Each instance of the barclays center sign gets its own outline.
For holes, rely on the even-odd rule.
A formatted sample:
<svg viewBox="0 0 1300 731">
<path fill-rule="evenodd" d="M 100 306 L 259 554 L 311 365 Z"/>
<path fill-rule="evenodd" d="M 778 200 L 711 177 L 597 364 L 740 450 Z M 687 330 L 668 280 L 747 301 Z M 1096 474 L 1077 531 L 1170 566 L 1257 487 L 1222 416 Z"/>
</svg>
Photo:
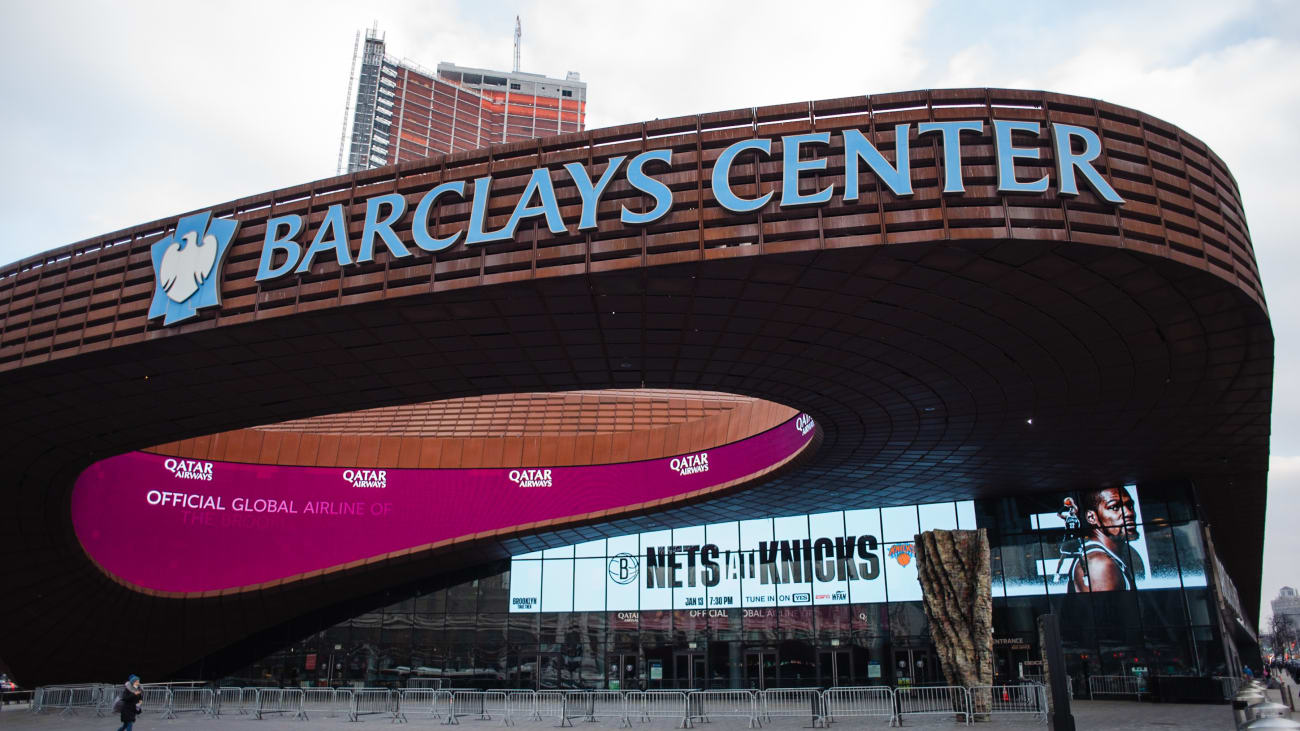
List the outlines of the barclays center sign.
<svg viewBox="0 0 1300 731">
<path fill-rule="evenodd" d="M 408 213 L 407 199 L 397 192 L 365 198 L 364 226 L 355 250 L 349 234 L 345 204 L 330 205 L 315 231 L 306 231 L 303 215 L 291 214 L 269 218 L 255 279 L 258 283 L 309 271 L 318 260 L 331 261 L 341 268 L 374 261 L 376 245 L 383 245 L 394 259 L 408 258 L 418 251 L 436 253 L 461 243 L 470 247 L 513 239 L 521 223 L 540 218 L 553 235 L 597 229 L 597 209 L 609 185 L 619 176 L 654 202 L 645 212 L 621 208 L 618 220 L 628 226 L 650 225 L 672 212 L 672 190 L 654 172 L 671 168 L 673 151 L 659 148 L 633 156 L 612 156 L 599 177 L 593 180 L 585 164 L 572 162 L 562 166 L 582 199 L 577 221 L 562 216 L 549 168 L 534 168 L 505 225 L 493 231 L 487 226 L 493 176 L 441 183 L 424 194 L 411 211 L 409 234 L 405 239 L 394 228 Z M 826 169 L 829 161 L 816 153 L 832 144 L 829 131 L 781 136 L 781 187 L 744 198 L 731 187 L 730 169 L 742 153 L 772 158 L 773 138 L 742 139 L 724 149 L 713 166 L 711 184 L 714 197 L 725 210 L 738 214 L 755 212 L 776 198 L 778 208 L 826 205 L 838 192 L 846 202 L 860 199 L 862 173 L 868 170 L 897 197 L 913 196 L 909 124 L 895 125 L 895 163 L 890 163 L 867 136 L 854 128 L 835 133 L 843 144 L 845 174 L 842 188 L 831 185 L 809 193 L 801 192 L 800 179 Z M 210 212 L 181 218 L 174 233 L 154 244 L 151 251 L 156 283 L 148 318 L 164 317 L 164 326 L 194 317 L 199 309 L 220 306 L 221 263 L 238 227 L 238 221 L 211 218 Z M 1098 135 L 1090 128 L 1054 122 L 1047 132 L 1054 150 L 1057 192 L 1065 197 L 1078 195 L 1081 181 L 1111 205 L 1125 202 L 1092 164 L 1103 149 Z M 1041 193 L 1049 191 L 1050 177 L 1022 180 L 1014 173 L 1017 160 L 1039 160 L 1042 153 L 1036 141 L 1045 133 L 1039 122 L 992 120 L 999 193 Z M 964 194 L 961 134 L 985 134 L 983 121 L 950 121 L 918 123 L 916 138 L 936 136 L 943 148 L 942 167 L 943 194 Z M 468 201 L 472 210 L 466 226 L 446 236 L 434 237 L 429 224 L 440 203 Z"/>
</svg>

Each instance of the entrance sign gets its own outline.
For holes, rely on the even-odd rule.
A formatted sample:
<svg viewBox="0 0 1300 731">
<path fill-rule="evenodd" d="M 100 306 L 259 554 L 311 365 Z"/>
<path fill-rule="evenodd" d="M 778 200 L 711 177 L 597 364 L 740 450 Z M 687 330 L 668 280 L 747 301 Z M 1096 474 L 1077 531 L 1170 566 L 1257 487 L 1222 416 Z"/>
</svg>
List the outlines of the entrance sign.
<svg viewBox="0 0 1300 731">
<path fill-rule="evenodd" d="M 620 206 L 619 221 L 628 226 L 648 225 L 667 216 L 675 202 L 670 187 L 658 177 L 671 170 L 672 150 L 659 148 L 634 156 L 611 156 L 596 180 L 582 163 L 563 164 L 563 172 L 544 167 L 533 169 L 504 226 L 493 231 L 486 227 L 494 180 L 492 176 L 440 184 L 423 195 L 415 206 L 406 241 L 394 229 L 406 216 L 407 200 L 394 192 L 366 199 L 365 219 L 354 260 L 344 203 L 330 205 L 315 232 L 306 232 L 303 215 L 290 214 L 269 218 L 255 280 L 260 282 L 310 271 L 318 259 L 343 267 L 373 261 L 377 241 L 398 259 L 414 256 L 413 247 L 433 254 L 462 242 L 474 246 L 513 239 L 521 223 L 539 217 L 553 235 L 597 229 L 597 209 L 611 182 L 621 176 L 631 188 L 647 196 L 654 202 L 644 213 Z M 814 156 L 831 145 L 832 132 L 780 136 L 781 189 L 777 208 L 828 204 L 838 192 L 846 202 L 860 199 L 862 176 L 868 172 L 899 197 L 913 196 L 910 139 L 937 135 L 942 143 L 944 194 L 964 194 L 960 134 L 984 134 L 986 128 L 981 120 L 919 123 L 914 136 L 909 123 L 894 126 L 892 164 L 873 141 L 856 128 L 837 132 L 844 150 L 845 182 L 841 189 L 831 184 L 813 193 L 801 193 L 802 177 L 827 169 L 828 158 Z M 1054 122 L 1049 131 L 1055 158 L 1059 195 L 1078 196 L 1080 177 L 1102 200 L 1121 206 L 1124 201 L 1092 164 L 1102 152 L 1101 140 L 1091 128 Z M 1016 160 L 1039 160 L 1042 152 L 1035 142 L 1044 135 L 1039 122 L 992 120 L 999 193 L 1041 193 L 1049 190 L 1049 175 L 1026 181 L 1016 177 Z M 773 158 L 773 137 L 737 141 L 722 151 L 713 166 L 711 192 L 725 210 L 738 214 L 753 213 L 771 202 L 777 192 L 772 188 L 752 198 L 742 198 L 731 188 L 731 169 L 741 157 Z M 471 202 L 471 215 L 465 227 L 438 239 L 428 228 L 435 207 L 446 201 Z M 566 219 L 557 200 L 554 180 L 559 175 L 569 177 L 582 202 L 577 216 Z"/>
</svg>

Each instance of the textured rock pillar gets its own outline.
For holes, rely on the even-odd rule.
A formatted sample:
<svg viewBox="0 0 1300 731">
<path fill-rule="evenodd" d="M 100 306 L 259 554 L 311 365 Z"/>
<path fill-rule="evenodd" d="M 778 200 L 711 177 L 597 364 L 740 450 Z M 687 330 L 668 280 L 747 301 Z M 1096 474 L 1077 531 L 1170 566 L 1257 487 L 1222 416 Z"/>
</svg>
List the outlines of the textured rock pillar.
<svg viewBox="0 0 1300 731">
<path fill-rule="evenodd" d="M 936 647 L 948 684 L 973 688 L 993 685 L 992 609 L 990 551 L 986 530 L 974 531 L 930 530 L 916 536 L 916 555 L 926 614 L 929 620 L 931 636 Z M 989 712 L 991 699 L 988 690 L 972 693 L 975 714 L 985 715 Z"/>
</svg>

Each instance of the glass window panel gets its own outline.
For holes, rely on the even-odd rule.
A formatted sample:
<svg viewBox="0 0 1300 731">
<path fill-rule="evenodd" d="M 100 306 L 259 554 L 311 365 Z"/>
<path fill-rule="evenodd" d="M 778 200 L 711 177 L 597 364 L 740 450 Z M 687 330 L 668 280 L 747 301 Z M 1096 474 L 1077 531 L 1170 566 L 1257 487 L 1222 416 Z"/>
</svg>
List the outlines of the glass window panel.
<svg viewBox="0 0 1300 731">
<path fill-rule="evenodd" d="M 886 546 L 886 554 L 884 562 L 884 570 L 888 600 L 891 603 L 897 602 L 920 601 L 922 597 L 915 558 L 915 543 L 892 543 Z"/>
<path fill-rule="evenodd" d="M 508 570 L 482 579 L 478 582 L 478 611 L 483 612 L 499 612 L 508 611 L 510 592 L 510 573 Z"/>
<path fill-rule="evenodd" d="M 572 545 L 558 547 L 545 549 L 543 553 L 543 557 L 549 559 L 574 558 L 574 546 Z"/>
<path fill-rule="evenodd" d="M 511 566 L 510 601 L 510 612 L 536 612 L 540 611 L 542 587 L 542 569 L 543 561 L 512 561 Z"/>
<path fill-rule="evenodd" d="M 1003 535 L 1000 547 L 1000 562 L 1007 596 L 1041 595 L 1046 593 L 1045 577 L 1039 572 L 1043 565 L 1041 547 L 1036 534 Z"/>
<path fill-rule="evenodd" d="M 470 581 L 449 588 L 447 599 L 447 612 L 475 612 L 477 608 L 477 582 Z"/>
<path fill-rule="evenodd" d="M 604 583 L 607 611 L 616 612 L 635 612 L 639 607 L 639 587 L 644 581 L 642 574 L 642 558 L 633 553 L 620 552 L 607 559 Z"/>
<path fill-rule="evenodd" d="M 813 538 L 813 600 L 816 605 L 848 604 L 848 573 L 837 559 L 835 542 L 838 538 L 842 544 L 843 538 L 846 534 L 844 527 L 844 517 L 842 512 L 816 514 L 809 516 L 810 533 Z"/>
<path fill-rule="evenodd" d="M 600 612 L 605 611 L 605 590 L 607 582 L 608 560 L 602 556 L 598 558 L 579 558 L 574 561 L 573 600 L 573 611 L 583 612 L 587 611 Z"/>
<path fill-rule="evenodd" d="M 880 509 L 883 533 L 883 540 L 890 543 L 899 542 L 912 542 L 918 531 L 918 520 L 916 506 L 903 506 Z"/>
<path fill-rule="evenodd" d="M 604 538 L 579 544 L 574 547 L 574 554 L 576 558 L 593 557 L 602 557 L 606 556 L 606 542 Z"/>
<path fill-rule="evenodd" d="M 706 525 L 706 534 L 708 542 L 718 547 L 720 551 L 735 551 L 740 550 L 739 525 L 736 521 Z"/>
<path fill-rule="evenodd" d="M 979 527 L 977 521 L 974 501 L 960 501 L 956 503 L 956 509 L 958 520 L 958 527 L 962 530 L 972 530 Z"/>
<path fill-rule="evenodd" d="M 739 556 L 742 569 L 741 587 L 743 604 L 745 608 L 756 607 L 772 607 L 776 605 L 776 587 L 770 582 L 776 565 L 770 565 L 765 569 L 760 562 L 760 558 L 757 551 L 746 551 Z"/>
<path fill-rule="evenodd" d="M 812 578 L 809 571 L 812 567 L 811 556 L 804 552 L 805 542 L 809 540 L 809 526 L 807 516 L 800 515 L 773 519 L 774 538 L 778 545 L 777 562 L 779 569 L 780 584 L 777 590 L 777 605 L 797 605 L 808 606 L 812 604 Z M 807 547 L 811 548 L 810 541 Z"/>
<path fill-rule="evenodd" d="M 1139 528 L 1145 538 L 1147 550 L 1147 565 L 1146 577 L 1138 579 L 1137 584 L 1139 589 L 1175 589 L 1181 586 L 1177 556 L 1176 545 L 1172 531 L 1166 526 L 1148 522 Z"/>
<path fill-rule="evenodd" d="M 607 556 L 614 556 L 622 554 L 628 554 L 634 556 L 642 555 L 639 542 L 639 536 L 635 534 L 610 538 L 606 540 L 607 550 Z"/>
<path fill-rule="evenodd" d="M 957 530 L 958 522 L 955 503 L 949 502 L 944 503 L 924 504 L 918 506 L 920 525 L 920 532 L 931 530 Z"/>
<path fill-rule="evenodd" d="M 845 564 L 837 567 L 837 572 L 843 567 L 848 582 L 851 602 L 858 605 L 886 601 L 885 578 L 883 564 L 883 546 L 879 539 L 881 535 L 880 511 L 875 509 L 844 511 L 846 540 L 842 548 Z M 841 553 L 841 545 L 837 543 L 837 559 Z M 848 545 L 847 537 L 852 537 L 852 546 Z M 855 576 L 850 576 L 850 566 Z"/>
<path fill-rule="evenodd" d="M 542 604 L 541 611 L 546 612 L 567 612 L 572 610 L 573 602 L 573 583 L 574 561 L 570 559 L 547 559 L 543 561 L 544 566 L 542 576 Z"/>
<path fill-rule="evenodd" d="M 1178 555 L 1183 587 L 1207 587 L 1205 568 L 1207 560 L 1199 522 L 1191 522 L 1172 526 L 1172 531 Z"/>
</svg>

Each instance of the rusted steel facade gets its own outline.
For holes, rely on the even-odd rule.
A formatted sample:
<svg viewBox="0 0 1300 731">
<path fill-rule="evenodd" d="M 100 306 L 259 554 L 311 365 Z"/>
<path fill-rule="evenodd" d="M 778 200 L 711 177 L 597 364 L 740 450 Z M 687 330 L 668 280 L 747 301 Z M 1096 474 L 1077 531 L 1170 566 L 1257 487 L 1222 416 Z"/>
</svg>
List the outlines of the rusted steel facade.
<svg viewBox="0 0 1300 731">
<path fill-rule="evenodd" d="M 1220 555 L 1256 612 L 1271 402 L 1273 338 L 1239 193 L 1224 163 L 1199 141 L 1159 119 L 1099 101 L 1041 92 L 965 88 L 848 98 L 676 118 L 500 146 L 319 181 L 214 206 L 213 215 L 242 221 L 221 275 L 222 306 L 174 327 L 145 319 L 154 285 L 149 249 L 176 219 L 149 223 L 44 254 L 0 269 L 0 388 L 7 414 L 1 463 L 8 476 L 0 537 L 7 549 L 0 624 L 26 629 L 0 649 L 7 662 L 38 680 L 63 680 L 73 652 L 89 678 L 127 650 L 160 673 L 282 630 L 304 608 L 339 604 L 421 576 L 453 574 L 508 551 L 494 541 L 236 597 L 171 600 L 136 595 L 106 578 L 85 558 L 67 524 L 67 491 L 84 466 L 112 454 L 280 421 L 360 409 L 490 394 L 640 387 L 714 390 L 759 397 L 815 416 L 824 437 L 799 467 L 703 502 L 644 517 L 655 525 L 686 525 L 729 516 L 740 506 L 777 515 L 831 508 L 914 503 L 1139 480 L 1190 479 L 1214 526 Z M 353 237 L 362 230 L 366 198 L 397 191 L 412 205 L 395 229 L 407 239 L 414 202 L 438 183 L 494 176 L 489 228 L 501 227 L 534 168 L 549 167 L 565 220 L 576 220 L 581 198 L 559 166 L 581 161 L 595 177 L 608 157 L 670 147 L 673 211 L 648 227 L 623 226 L 620 209 L 645 210 L 650 199 L 617 178 L 605 194 L 595 230 L 554 234 L 536 218 L 508 241 L 395 259 L 380 245 L 373 262 L 341 268 L 319 259 L 309 273 L 254 282 L 268 217 L 294 213 L 315 230 L 331 204 L 344 203 Z M 859 200 L 734 214 L 719 206 L 709 184 L 713 163 L 728 144 L 750 138 L 857 128 L 889 155 L 896 123 L 982 119 L 985 132 L 960 136 L 966 193 L 943 195 L 938 136 L 912 139 L 913 196 L 898 197 L 868 175 Z M 1074 123 L 1097 131 L 1104 147 L 1096 166 L 1127 202 L 1114 207 L 1085 188 L 1079 196 L 998 193 L 990 120 Z M 732 188 L 746 198 L 782 186 L 776 148 L 771 158 L 743 155 L 732 168 Z M 832 133 L 825 170 L 803 176 L 807 191 L 844 183 L 843 148 Z M 466 227 L 471 204 L 448 199 L 438 207 L 429 232 L 440 237 Z M 143 616 L 148 637 L 104 637 L 101 628 Z M 1022 178 L 1054 175 L 1050 143 L 1043 137 L 1041 161 L 1020 164 Z M 529 538 L 543 545 L 572 539 L 559 527 Z"/>
</svg>

